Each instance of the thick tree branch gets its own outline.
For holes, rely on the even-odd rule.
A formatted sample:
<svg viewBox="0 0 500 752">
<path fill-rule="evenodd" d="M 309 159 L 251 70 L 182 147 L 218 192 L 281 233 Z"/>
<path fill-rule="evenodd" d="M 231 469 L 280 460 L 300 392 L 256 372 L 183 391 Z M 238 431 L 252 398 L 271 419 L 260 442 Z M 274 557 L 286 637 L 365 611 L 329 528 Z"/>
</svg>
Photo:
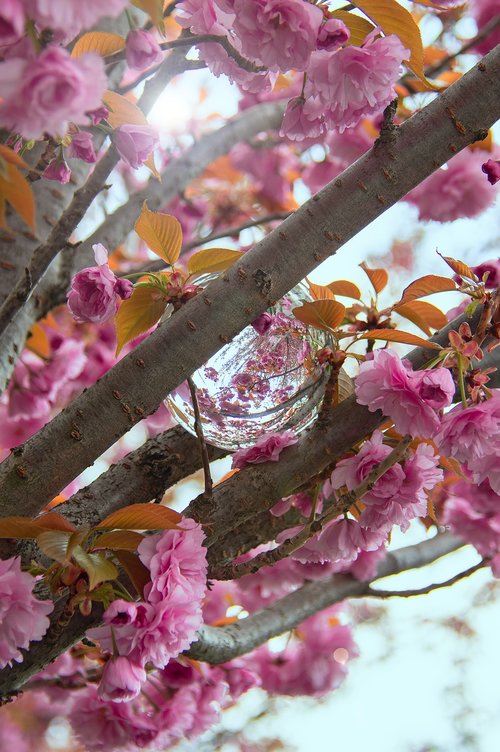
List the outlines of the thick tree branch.
<svg viewBox="0 0 500 752">
<path fill-rule="evenodd" d="M 294 628 L 310 616 L 334 604 L 353 597 L 361 597 L 370 594 L 370 583 L 360 582 L 347 575 L 334 575 L 331 579 L 310 582 L 266 608 L 258 611 L 246 618 L 224 627 L 203 626 L 199 633 L 199 640 L 191 646 L 187 654 L 190 658 L 215 664 L 222 663 L 248 653 L 271 638 Z M 446 534 L 437 536 L 430 540 L 389 553 L 379 566 L 376 577 L 372 581 L 408 570 L 422 567 L 464 545 L 460 540 Z"/>
<path fill-rule="evenodd" d="M 80 245 L 74 272 L 92 262 L 92 245 L 99 242 L 111 249 L 119 245 L 132 229 L 144 202 L 148 201 L 148 207 L 152 210 L 157 210 L 166 205 L 200 175 L 207 166 L 220 156 L 228 153 L 236 144 L 249 141 L 261 131 L 279 128 L 285 106 L 281 101 L 257 105 L 237 115 L 216 131 L 205 135 L 179 158 L 169 163 L 163 172 L 161 181 L 150 180 L 144 188 L 132 194 L 127 201 L 105 220 L 95 232 Z"/>
<path fill-rule="evenodd" d="M 207 525 L 211 533 L 208 538 L 210 564 L 214 566 L 229 564 L 236 553 L 231 548 L 230 531 L 234 529 L 265 509 L 269 509 L 278 500 L 291 494 L 311 477 L 321 472 L 329 465 L 379 426 L 385 419 L 380 411 L 373 413 L 356 402 L 355 397 L 351 396 L 339 404 L 323 424 L 316 423 L 301 436 L 298 443 L 284 451 L 278 463 L 265 463 L 258 466 L 242 468 L 239 473 L 215 488 L 211 505 L 206 504 L 204 498 L 200 496 L 189 504 L 184 513 Z M 471 319 L 461 315 L 431 339 L 444 347 L 448 342 L 448 331 L 457 328 L 462 321 L 469 321 L 473 331 L 482 314 L 479 307 Z M 435 351 L 418 348 L 406 355 L 416 369 L 421 368 Z M 232 554 L 225 560 L 218 538 L 223 539 L 227 536 L 223 548 L 225 555 Z"/>
<path fill-rule="evenodd" d="M 222 627 L 202 626 L 198 641 L 193 644 L 187 654 L 191 658 L 215 664 L 222 663 L 249 652 L 272 637 L 292 629 L 313 614 L 347 598 L 366 595 L 371 583 L 360 582 L 346 575 L 334 575 L 331 579 L 309 582 L 294 592 L 277 601 L 273 605 L 231 625 Z M 90 628 L 99 625 L 102 615 L 102 608 L 96 604 L 90 617 L 82 617 L 78 611 L 65 629 L 61 631 L 57 625 L 57 615 L 51 618 L 52 626 L 43 641 L 33 643 L 20 664 L 0 670 L 0 699 L 12 696 L 33 676 L 51 661 L 80 640 Z M 373 582 L 382 577 L 425 566 L 464 545 L 462 541 L 445 533 L 422 543 L 390 552 L 380 564 Z"/>
<path fill-rule="evenodd" d="M 1 464 L 0 473 L 3 501 L 2 513 L 34 513 L 135 423 L 134 415 L 138 408 L 147 416 L 157 407 L 165 396 L 272 303 L 281 297 L 315 267 L 448 159 L 473 141 L 500 116 L 500 50 L 499 46 L 465 76 L 399 128 L 397 143 L 371 150 L 280 225 L 230 269 L 189 302 L 101 379 Z M 346 424 L 367 417 L 353 406 Z M 47 451 L 49 446 L 58 446 L 57 457 Z M 77 444 L 74 438 L 76 424 L 81 437 Z M 338 409 L 347 413 L 346 401 Z"/>
<path fill-rule="evenodd" d="M 94 264 L 92 245 L 100 241 L 109 248 L 115 248 L 132 229 L 144 200 L 148 200 L 150 208 L 157 209 L 174 198 L 216 158 L 226 153 L 238 143 L 253 138 L 260 130 L 278 127 L 283 113 L 283 105 L 274 103 L 256 106 L 235 117 L 217 131 L 204 136 L 178 159 L 168 164 L 161 177 L 161 182 L 152 179 L 146 188 L 135 194 L 100 226 L 91 237 L 79 245 L 76 253 L 67 249 L 55 259 L 24 305 L 12 319 L 4 332 L 0 333 L 0 391 L 6 387 L 19 353 L 22 349 L 27 335 L 33 323 L 57 304 L 63 302 L 72 275 L 81 269 Z"/>
<path fill-rule="evenodd" d="M 97 195 L 102 189 L 108 176 L 119 161 L 119 156 L 114 147 L 110 146 L 105 154 L 97 164 L 88 180 L 84 180 L 88 173 L 88 165 L 76 161 L 73 169 L 77 183 L 82 185 L 75 191 L 63 186 L 55 186 L 51 181 L 41 180 L 37 186 L 37 210 L 43 243 L 34 247 L 35 235 L 23 233 L 31 243 L 23 262 L 28 272 L 30 285 L 26 287 L 24 273 L 19 280 L 19 261 L 16 262 L 17 275 L 10 282 L 6 296 L 3 301 L 0 294 L 0 351 L 2 355 L 0 362 L 0 391 L 6 386 L 18 354 L 21 350 L 31 325 L 37 319 L 32 316 L 40 313 L 40 299 L 46 294 L 39 283 L 62 249 L 69 250 L 69 238 Z M 180 50 L 172 52 L 163 62 L 155 75 L 146 85 L 138 104 L 146 114 L 150 110 L 160 93 L 172 78 L 184 71 L 186 62 L 184 52 Z M 50 271 L 48 283 L 52 282 L 55 270 Z M 23 310 L 27 306 L 31 316 Z M 60 288 L 60 278 L 55 285 Z M 58 219 L 57 211 L 63 213 Z"/>
</svg>

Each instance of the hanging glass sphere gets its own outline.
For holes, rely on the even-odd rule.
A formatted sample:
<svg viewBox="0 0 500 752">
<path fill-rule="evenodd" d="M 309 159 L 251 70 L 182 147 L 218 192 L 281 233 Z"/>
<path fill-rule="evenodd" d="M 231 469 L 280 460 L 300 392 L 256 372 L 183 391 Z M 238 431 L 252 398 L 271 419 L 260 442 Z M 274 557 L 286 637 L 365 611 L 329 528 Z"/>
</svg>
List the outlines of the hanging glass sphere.
<svg viewBox="0 0 500 752">
<path fill-rule="evenodd" d="M 191 376 L 195 386 L 205 440 L 209 444 L 232 451 L 252 445 L 265 432 L 282 431 L 291 427 L 297 434 L 309 426 L 316 417 L 328 375 L 314 356 L 319 349 L 333 344 L 328 333 L 305 325 L 293 316 L 292 309 L 312 299 L 305 284 L 301 283 L 274 306 L 260 316 Z M 193 435 L 195 420 L 188 382 L 184 382 L 166 398 L 165 403 L 175 420 Z M 218 275 L 206 274 L 195 281 L 204 287 Z"/>
</svg>

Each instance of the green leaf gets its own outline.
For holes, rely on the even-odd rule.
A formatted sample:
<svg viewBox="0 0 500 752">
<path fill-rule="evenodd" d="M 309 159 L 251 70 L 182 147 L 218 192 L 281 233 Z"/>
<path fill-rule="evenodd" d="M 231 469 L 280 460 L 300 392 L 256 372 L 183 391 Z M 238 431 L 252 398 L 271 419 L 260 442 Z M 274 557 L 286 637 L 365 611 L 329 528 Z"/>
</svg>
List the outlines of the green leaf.
<svg viewBox="0 0 500 752">
<path fill-rule="evenodd" d="M 146 202 L 144 202 L 140 215 L 135 224 L 135 230 L 141 238 L 151 250 L 171 265 L 175 264 L 180 254 L 182 243 L 182 229 L 179 221 L 174 217 L 167 214 L 152 211 L 148 209 Z"/>
<path fill-rule="evenodd" d="M 89 589 L 92 590 L 98 585 L 103 582 L 113 580 L 117 578 L 119 573 L 117 568 L 111 561 L 100 554 L 88 553 L 78 546 L 73 552 L 73 558 L 77 563 L 87 574 L 89 578 Z"/>
<path fill-rule="evenodd" d="M 132 504 L 112 513 L 96 526 L 96 529 L 144 530 L 155 530 L 178 529 L 178 523 L 182 520 L 182 515 L 167 507 L 155 504 L 144 503 Z"/>
</svg>

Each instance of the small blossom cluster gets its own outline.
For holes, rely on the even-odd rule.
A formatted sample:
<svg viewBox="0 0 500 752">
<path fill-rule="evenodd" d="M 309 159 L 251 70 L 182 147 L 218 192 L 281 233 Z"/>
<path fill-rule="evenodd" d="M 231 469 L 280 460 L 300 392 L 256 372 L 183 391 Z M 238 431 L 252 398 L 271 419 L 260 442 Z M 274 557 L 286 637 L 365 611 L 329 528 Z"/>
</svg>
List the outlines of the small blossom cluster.
<svg viewBox="0 0 500 752">
<path fill-rule="evenodd" d="M 117 278 L 108 265 L 108 253 L 102 244 L 95 244 L 93 248 L 97 266 L 83 269 L 73 277 L 70 291 L 68 295 L 68 306 L 75 320 L 79 323 L 89 322 L 96 323 L 102 323 L 113 317 L 117 312 L 120 300 L 129 298 L 133 291 L 133 284 L 129 280 Z"/>
<path fill-rule="evenodd" d="M 443 523 L 449 526 L 451 530 L 465 541 L 472 544 L 483 557 L 496 557 L 500 552 L 500 495 L 493 490 L 487 478 L 478 485 L 464 480 L 458 482 L 452 486 L 450 495 L 446 501 L 442 518 Z"/>
<path fill-rule="evenodd" d="M 431 438 L 437 433 L 441 424 L 438 412 L 451 404 L 455 391 L 455 384 L 449 370 L 443 367 L 431 370 L 413 371 L 411 364 L 403 362 L 394 351 L 381 349 L 375 352 L 372 359 L 365 361 L 361 366 L 356 380 L 355 389 L 357 402 L 368 407 L 371 413 L 378 410 L 391 419 L 400 433 L 422 438 Z"/>
<path fill-rule="evenodd" d="M 325 15 L 319 7 L 303 0 L 256 0 L 250 3 L 245 0 L 212 0 L 201 4 L 192 0 L 184 0 L 178 6 L 179 22 L 196 34 L 213 34 L 226 37 L 235 50 L 257 67 L 254 73 L 242 70 L 220 45 L 200 44 L 201 54 L 215 76 L 224 73 L 246 90 L 262 91 L 270 87 L 278 74 L 292 69 L 306 74 L 307 78 L 303 93 L 289 101 L 280 134 L 297 141 L 322 136 L 331 128 L 341 132 L 356 125 L 362 117 L 381 112 L 394 97 L 393 86 L 400 74 L 401 62 L 409 57 L 409 52 L 395 35 L 382 37 L 376 29 L 366 37 L 362 47 L 344 46 L 350 36 L 349 29 L 341 20 Z"/>
<path fill-rule="evenodd" d="M 35 578 L 27 572 L 21 571 L 19 558 L 11 558 L 4 560 L 0 560 L 0 669 L 11 666 L 13 661 L 22 662 L 24 657 L 20 651 L 29 647 L 30 642 L 42 640 L 49 626 L 49 621 L 47 617 L 52 611 L 54 606 L 52 601 L 43 601 L 33 596 L 33 589 L 36 582 Z"/>
<path fill-rule="evenodd" d="M 206 589 L 206 551 L 202 545 L 204 535 L 200 526 L 186 519 L 182 524 L 182 529 L 169 531 L 146 538 L 139 546 L 138 553 L 142 563 L 149 569 L 151 581 L 144 588 L 144 601 L 133 603 L 118 599 L 111 604 L 104 614 L 105 625 L 88 633 L 91 638 L 100 640 L 101 648 L 112 655 L 104 669 L 98 694 L 102 699 L 117 702 L 126 702 L 137 696 L 146 679 L 145 666 L 149 664 L 161 669 L 190 645 L 202 623 L 201 605 Z"/>
</svg>

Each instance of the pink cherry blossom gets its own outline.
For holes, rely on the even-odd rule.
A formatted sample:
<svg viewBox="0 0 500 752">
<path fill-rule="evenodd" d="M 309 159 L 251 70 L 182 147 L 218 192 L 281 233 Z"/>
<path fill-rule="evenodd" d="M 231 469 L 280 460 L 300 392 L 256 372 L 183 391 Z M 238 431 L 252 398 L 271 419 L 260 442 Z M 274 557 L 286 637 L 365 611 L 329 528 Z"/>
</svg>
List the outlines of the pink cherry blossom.
<svg viewBox="0 0 500 752">
<path fill-rule="evenodd" d="M 13 57 L 0 63 L 0 97 L 4 98 L 0 105 L 0 125 L 20 134 L 26 139 L 41 138 L 47 133 L 53 136 L 64 136 L 70 121 L 78 124 L 87 124 L 89 120 L 85 113 L 100 106 L 101 96 L 107 85 L 102 58 L 93 53 L 87 53 L 74 60 L 62 47 L 49 46 L 35 58 L 24 59 Z M 30 102 L 29 109 L 25 103 Z"/>
<path fill-rule="evenodd" d="M 490 472 L 495 473 L 495 465 L 498 465 L 498 453 L 500 449 L 500 391 L 495 389 L 492 393 L 491 399 L 470 406 L 465 409 L 459 404 L 444 416 L 441 429 L 435 437 L 435 441 L 441 453 L 455 457 L 459 462 L 463 462 L 472 472 L 476 472 L 481 476 L 480 481 L 489 476 Z"/>
<path fill-rule="evenodd" d="M 380 410 L 394 421 L 396 428 L 400 433 L 429 438 L 439 429 L 440 423 L 434 408 L 440 409 L 450 404 L 455 392 L 455 386 L 450 372 L 443 368 L 434 369 L 430 371 L 414 372 L 410 366 L 406 365 L 393 350 L 376 350 L 373 359 L 363 362 L 356 380 L 355 389 L 357 402 L 367 406 L 371 413 Z"/>
<path fill-rule="evenodd" d="M 198 0 L 183 0 L 176 5 L 176 20 L 182 27 L 189 28 L 193 34 L 203 34 L 226 35 L 227 31 L 231 26 L 235 16 L 230 12 L 228 16 L 221 4 L 212 0 L 204 0 L 201 2 Z"/>
<path fill-rule="evenodd" d="M 232 468 L 241 468 L 248 464 L 256 464 L 270 461 L 277 462 L 283 449 L 289 446 L 296 444 L 298 440 L 297 436 L 292 431 L 288 430 L 281 433 L 274 432 L 265 434 L 250 448 L 237 450 L 233 455 L 232 464 Z"/>
<path fill-rule="evenodd" d="M 313 53 L 307 69 L 308 79 L 305 89 L 305 97 L 318 96 L 325 107 L 325 117 L 330 126 L 338 129 L 341 134 L 346 128 L 353 127 L 364 117 L 381 112 L 395 97 L 393 86 L 400 76 L 401 61 L 409 57 L 409 52 L 401 43 L 397 36 L 377 37 L 375 30 L 367 38 L 362 48 L 351 46 L 332 52 L 328 50 L 319 50 Z"/>
<path fill-rule="evenodd" d="M 472 268 L 475 274 L 481 279 L 482 279 L 486 272 L 488 274 L 485 284 L 487 289 L 495 289 L 500 283 L 500 259 L 494 259 L 483 262 Z"/>
<path fill-rule="evenodd" d="M 47 179 L 56 181 L 62 184 L 67 184 L 71 177 L 71 171 L 68 165 L 64 159 L 53 159 L 42 173 L 42 176 Z"/>
<path fill-rule="evenodd" d="M 127 299 L 133 293 L 133 284 L 128 280 L 116 278 L 107 263 L 107 250 L 100 244 L 95 244 L 93 248 L 96 256 L 97 266 L 86 268 L 76 274 L 73 278 L 70 291 L 68 295 L 68 306 L 75 320 L 80 323 L 86 322 L 103 323 L 116 314 L 120 299 Z"/>
<path fill-rule="evenodd" d="M 332 622 L 336 615 L 338 609 L 334 607 L 319 613 L 299 625 L 300 640 L 292 640 L 281 653 L 271 652 L 266 645 L 254 652 L 254 663 L 258 666 L 263 688 L 271 694 L 322 696 L 340 686 L 347 673 L 346 662 L 358 655 L 349 627 Z"/>
<path fill-rule="evenodd" d="M 479 31 L 480 31 L 495 18 L 500 14 L 500 4 L 499 0 L 473 0 L 470 5 L 472 14 L 476 21 Z M 482 55 L 486 55 L 491 50 L 498 44 L 500 44 L 500 28 L 498 25 L 492 29 L 486 37 L 481 39 L 475 44 L 473 49 Z"/>
<path fill-rule="evenodd" d="M 252 326 L 259 335 L 263 335 L 267 333 L 272 326 L 274 321 L 274 316 L 266 312 L 264 312 L 251 322 Z"/>
<path fill-rule="evenodd" d="M 142 70 L 147 68 L 162 59 L 162 52 L 160 47 L 153 34 L 149 32 L 139 29 L 135 29 L 128 33 L 126 41 L 126 60 L 128 66 L 137 70 Z"/>
<path fill-rule="evenodd" d="M 243 54 L 253 60 L 257 60 L 272 69 L 278 69 L 284 72 L 292 68 L 303 71 L 308 63 L 311 53 L 315 48 L 320 26 L 323 16 L 319 8 L 301 0 L 255 0 L 251 3 L 246 0 L 235 0 L 233 6 L 235 14 L 234 29 L 241 43 Z"/>
<path fill-rule="evenodd" d="M 486 174 L 489 181 L 491 185 L 495 185 L 500 179 L 500 161 L 496 160 L 488 159 L 482 166 L 482 171 Z"/>
<path fill-rule="evenodd" d="M 134 169 L 139 168 L 147 159 L 153 151 L 157 148 L 159 141 L 156 131 L 150 125 L 145 125 L 125 124 L 116 129 L 113 135 L 113 142 L 121 158 Z"/>
<path fill-rule="evenodd" d="M 201 526 L 186 518 L 182 523 L 183 529 L 175 530 L 168 530 L 160 534 L 147 537 L 142 542 L 138 548 L 138 555 L 142 562 L 150 571 L 151 585 L 146 586 L 145 593 L 148 601 L 157 603 L 169 597 L 180 589 L 201 602 L 206 592 L 206 575 L 207 571 L 206 550 L 202 545 L 205 536 Z"/>
<path fill-rule="evenodd" d="M 71 143 L 66 150 L 66 156 L 69 158 L 78 158 L 85 162 L 90 163 L 95 163 L 97 158 L 95 152 L 91 134 L 86 131 L 78 131 L 77 133 L 73 134 Z"/>
<path fill-rule="evenodd" d="M 101 699 L 116 702 L 128 702 L 138 695 L 142 686 L 146 680 L 146 673 L 142 666 L 135 663 L 125 656 L 118 655 L 113 657 L 107 662 L 102 675 L 98 690 L 98 694 Z"/>
<path fill-rule="evenodd" d="M 4 560 L 0 560 L 0 669 L 12 664 L 12 661 L 23 662 L 23 656 L 19 649 L 27 649 L 31 641 L 41 640 L 49 627 L 49 620 L 46 616 L 53 611 L 54 605 L 52 601 L 43 601 L 33 596 L 32 592 L 36 581 L 34 577 L 28 573 L 21 571 L 19 558 L 11 558 Z"/>
<path fill-rule="evenodd" d="M 25 12 L 22 0 L 3 0 L 0 9 L 0 47 L 10 45 L 18 41 L 24 35 L 25 16 Z"/>
<path fill-rule="evenodd" d="M 489 154 L 481 150 L 464 149 L 461 153 L 453 157 L 448 164 L 446 169 L 441 168 L 436 171 L 408 194 L 405 199 L 418 207 L 420 220 L 431 220 L 441 222 L 447 222 L 466 217 L 475 217 L 494 203 L 496 193 L 490 188 L 481 171 L 481 167 Z"/>
<path fill-rule="evenodd" d="M 46 28 L 55 31 L 61 32 L 65 41 L 70 41 L 76 34 L 85 29 L 89 29 L 103 16 L 116 17 L 124 8 L 127 4 L 127 0 L 108 0 L 104 3 L 100 0 L 86 0 L 82 2 L 78 0 L 24 0 L 28 14 L 42 30 Z"/>
<path fill-rule="evenodd" d="M 405 462 L 394 464 L 376 481 L 371 489 L 363 496 L 362 501 L 365 506 L 359 520 L 361 526 L 373 530 L 388 532 L 393 525 L 399 525 L 403 532 L 407 529 L 411 520 L 426 513 L 427 507 L 426 490 L 431 490 L 443 479 L 443 472 L 437 468 L 438 458 L 431 446 L 421 443 Z M 383 435 L 377 430 L 370 440 L 366 441 L 357 455 L 341 460 L 337 465 L 331 476 L 332 487 L 338 489 L 345 485 L 349 491 L 353 490 L 364 480 L 371 470 L 390 454 L 391 448 L 383 443 Z"/>
<path fill-rule="evenodd" d="M 68 716 L 76 736 L 89 752 L 135 752 L 139 743 L 143 747 L 149 745 L 157 736 L 160 730 L 150 707 L 145 707 L 138 698 L 127 703 L 120 703 L 103 701 L 98 697 L 96 687 L 90 684 L 85 689 L 77 692 L 74 704 Z"/>
<path fill-rule="evenodd" d="M 316 47 L 319 50 L 325 49 L 331 52 L 334 51 L 347 42 L 350 36 L 350 32 L 346 25 L 339 19 L 333 18 L 329 18 L 321 25 L 318 34 Z"/>
</svg>

